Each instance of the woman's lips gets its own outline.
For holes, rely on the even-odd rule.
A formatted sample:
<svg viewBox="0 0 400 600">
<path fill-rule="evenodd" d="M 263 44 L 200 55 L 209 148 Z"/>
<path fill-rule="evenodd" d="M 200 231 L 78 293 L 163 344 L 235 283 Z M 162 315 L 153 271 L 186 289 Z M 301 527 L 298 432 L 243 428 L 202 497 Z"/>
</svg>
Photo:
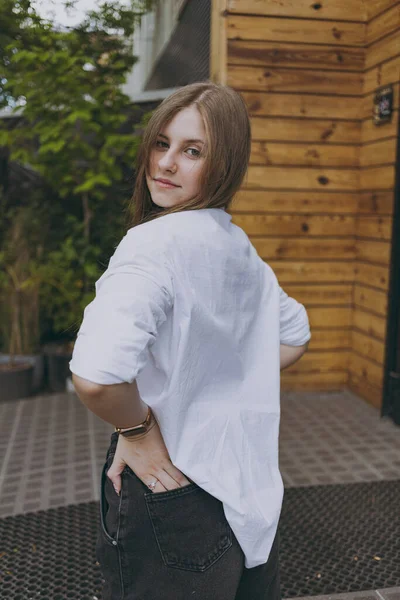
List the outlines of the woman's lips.
<svg viewBox="0 0 400 600">
<path fill-rule="evenodd" d="M 180 187 L 173 184 L 158 180 L 158 179 L 153 180 L 161 187 L 169 189 Z"/>
</svg>

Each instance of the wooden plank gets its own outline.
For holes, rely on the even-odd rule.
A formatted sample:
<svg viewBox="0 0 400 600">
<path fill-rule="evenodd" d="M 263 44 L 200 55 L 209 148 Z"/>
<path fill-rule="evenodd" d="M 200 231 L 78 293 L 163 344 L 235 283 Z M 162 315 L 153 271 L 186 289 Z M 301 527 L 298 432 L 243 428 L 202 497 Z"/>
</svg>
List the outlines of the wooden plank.
<svg viewBox="0 0 400 600">
<path fill-rule="evenodd" d="M 387 266 L 390 264 L 391 248 L 391 243 L 386 241 L 380 242 L 381 241 L 372 240 L 358 239 L 356 243 L 357 255 L 358 260 L 377 263 Z"/>
<path fill-rule="evenodd" d="M 360 99 L 357 97 L 349 98 L 351 97 L 311 94 L 295 94 L 241 91 L 241 95 L 245 99 L 250 116 L 290 117 L 349 120 L 360 120 Z"/>
<path fill-rule="evenodd" d="M 356 224 L 356 235 L 360 238 L 370 238 L 380 240 L 385 240 L 390 241 L 392 237 L 392 218 L 387 216 L 358 216 Z"/>
<path fill-rule="evenodd" d="M 273 118 L 251 117 L 252 135 L 253 140 L 274 141 L 287 141 L 292 143 L 298 140 L 304 143 L 310 142 L 315 143 L 360 144 L 361 125 L 365 125 L 360 121 L 337 121 L 333 119 L 329 120 L 285 118 Z M 385 134 L 389 130 L 385 129 Z M 385 136 L 381 132 L 381 137 Z"/>
<path fill-rule="evenodd" d="M 242 228 L 249 235 L 295 236 L 301 236 L 305 237 L 330 235 L 331 236 L 344 237 L 354 235 L 356 217 L 347 215 L 318 215 L 276 214 L 259 214 L 255 215 L 235 214 L 232 217 L 232 222 Z"/>
<path fill-rule="evenodd" d="M 356 283 L 354 287 L 354 304 L 364 310 L 373 312 L 382 316 L 386 318 L 388 305 L 388 295 L 386 291 L 378 290 Z"/>
<path fill-rule="evenodd" d="M 384 370 L 383 365 L 380 365 L 354 352 L 349 356 L 349 368 L 350 372 L 379 388 L 383 386 L 383 378 Z"/>
<path fill-rule="evenodd" d="M 314 238 L 310 239 L 304 238 L 284 238 L 280 237 L 252 238 L 252 242 L 258 253 L 264 260 L 313 259 L 317 257 L 321 259 L 344 259 L 351 260 L 355 258 L 356 254 L 356 242 L 354 239 Z"/>
<path fill-rule="evenodd" d="M 355 277 L 354 281 L 363 284 L 369 285 L 386 291 L 388 290 L 389 272 L 389 268 L 385 266 L 377 265 L 366 262 L 356 261 L 354 267 L 355 273 Z"/>
<path fill-rule="evenodd" d="M 308 0 L 229 0 L 228 9 L 231 13 L 250 14 L 268 16 L 293 17 L 311 19 L 344 20 L 344 21 L 361 22 L 366 21 L 366 11 L 363 0 L 352 0 L 351 3 L 346 0 L 335 0 L 335 2 L 325 3 L 318 2 L 313 3 Z"/>
<path fill-rule="evenodd" d="M 336 96 L 360 96 L 363 92 L 363 77 L 361 73 L 335 71 L 296 69 L 276 67 L 267 67 L 230 65 L 228 71 L 228 84 L 235 89 L 270 92 L 291 92 L 298 93 L 305 92 L 325 94 L 330 94 Z"/>
<path fill-rule="evenodd" d="M 306 144 L 299 143 L 295 144 L 278 143 L 259 141 L 253 141 L 252 146 L 250 164 L 276 165 L 320 167 L 358 167 L 359 150 L 358 146 L 344 145 Z M 395 138 L 390 145 L 395 148 Z M 383 143 L 388 145 L 388 141 Z"/>
<path fill-rule="evenodd" d="M 228 0 L 213 0 L 211 4 L 211 23 L 210 46 L 210 77 L 211 81 L 218 83 L 226 84 L 227 78 L 227 20 L 226 13 Z"/>
<path fill-rule="evenodd" d="M 386 337 L 386 319 L 384 318 L 365 311 L 357 307 L 354 307 L 353 314 L 353 330 L 359 330 L 368 336 L 372 336 L 384 342 Z"/>
<path fill-rule="evenodd" d="M 284 291 L 290 296 L 294 298 L 309 309 L 312 306 L 316 306 L 326 305 L 330 306 L 335 305 L 350 306 L 352 303 L 352 294 L 353 286 L 350 284 L 313 284 L 309 285 L 301 284 L 291 284 L 285 286 Z M 314 325 L 313 331 L 316 330 Z"/>
<path fill-rule="evenodd" d="M 365 400 L 370 404 L 377 408 L 381 407 L 383 399 L 383 388 L 379 388 L 368 382 L 363 378 L 359 377 L 355 374 L 349 372 L 349 379 L 348 386 L 351 391 L 359 396 Z"/>
<path fill-rule="evenodd" d="M 232 212 L 240 211 L 249 213 L 254 212 L 287 213 L 299 213 L 312 214 L 316 213 L 325 214 L 357 214 L 360 195 L 352 192 L 331 192 L 321 191 L 317 192 L 292 190 L 287 191 L 277 190 L 268 191 L 241 189 L 234 198 L 232 205 Z M 370 212 L 370 205 L 378 207 L 376 212 L 382 212 L 388 206 L 388 202 L 384 197 L 382 192 L 377 192 L 377 200 L 371 199 L 371 192 L 363 200 L 364 212 Z"/>
<path fill-rule="evenodd" d="M 281 373 L 281 389 L 284 391 L 304 391 L 308 390 L 317 391 L 330 390 L 328 391 L 341 390 L 347 387 L 348 374 L 347 370 L 327 373 L 286 373 L 286 370 Z"/>
<path fill-rule="evenodd" d="M 391 164 L 395 165 L 396 159 L 396 138 L 393 137 L 388 139 L 378 141 L 374 143 L 361 146 L 360 149 L 360 167 L 368 167 L 376 165 Z"/>
<path fill-rule="evenodd" d="M 359 115 L 363 120 L 367 120 L 372 118 L 374 104 L 373 100 L 375 95 L 375 90 L 372 91 L 362 96 L 361 104 L 358 105 L 359 111 Z M 393 88 L 394 93 L 393 98 L 393 103 L 394 111 L 397 111 L 399 108 L 399 83 L 394 83 Z M 393 116 L 394 120 L 396 121 L 396 115 Z"/>
<path fill-rule="evenodd" d="M 397 136 L 397 120 L 398 114 L 396 111 L 393 116 L 390 122 L 377 126 L 373 123 L 372 117 L 366 120 L 362 121 L 361 132 L 361 142 L 362 144 L 374 142 L 386 138 L 391 138 Z"/>
<path fill-rule="evenodd" d="M 312 282 L 325 283 L 330 283 L 337 282 L 344 283 L 353 282 L 354 278 L 354 264 L 350 261 L 277 261 L 272 260 L 267 262 L 275 273 L 281 286 L 294 283 L 308 283 Z"/>
<path fill-rule="evenodd" d="M 378 189 L 382 190 L 387 189 L 393 189 L 395 185 L 395 165 L 387 165 L 389 166 L 371 167 L 361 169 L 360 174 L 360 189 L 365 190 Z"/>
<path fill-rule="evenodd" d="M 367 0 L 365 3 L 366 14 L 367 16 L 367 21 L 370 21 L 376 17 L 381 13 L 399 3 L 399 0 Z"/>
<path fill-rule="evenodd" d="M 309 351 L 320 350 L 324 350 L 343 349 L 351 347 L 351 331 L 348 329 L 333 329 L 329 330 L 323 329 L 318 329 L 314 327 L 311 333 L 312 335 L 309 345 Z"/>
<path fill-rule="evenodd" d="M 364 70 L 365 49 L 356 47 L 344 47 L 310 44 L 277 43 L 267 41 L 229 40 L 227 49 L 228 55 L 228 64 L 235 65 L 273 67 L 277 66 L 295 68 L 353 71 L 360 71 Z"/>
<path fill-rule="evenodd" d="M 399 54 L 399 33 L 397 29 L 395 31 L 371 45 L 365 55 L 365 70 L 369 70 L 383 62 L 387 61 L 389 58 Z"/>
<path fill-rule="evenodd" d="M 377 191 L 371 192 L 367 191 L 363 192 L 359 195 L 358 208 L 358 214 L 373 214 L 392 215 L 394 207 L 394 190 L 389 191 Z"/>
<path fill-rule="evenodd" d="M 328 352 L 318 351 L 314 352 L 308 351 L 302 356 L 300 360 L 283 370 L 283 374 L 308 373 L 310 374 L 327 373 L 334 371 L 342 371 L 346 370 L 348 364 L 352 353 L 350 350 L 340 350 Z"/>
<path fill-rule="evenodd" d="M 323 169 L 304 167 L 299 168 L 289 167 L 259 166 L 255 165 L 248 168 L 245 183 L 246 188 L 271 189 L 279 189 L 284 188 L 318 190 L 322 189 L 338 191 L 342 190 L 347 191 L 357 191 L 359 188 L 359 169 L 341 169 L 327 168 Z"/>
<path fill-rule="evenodd" d="M 352 323 L 352 311 L 351 307 L 340 307 L 333 306 L 329 307 L 307 307 L 307 312 L 310 324 L 311 332 L 314 327 L 345 328 L 349 328 Z"/>
<path fill-rule="evenodd" d="M 359 331 L 353 330 L 351 340 L 352 346 L 357 353 L 373 360 L 379 363 L 384 364 L 385 354 L 385 346 L 384 342 L 371 337 Z"/>
<path fill-rule="evenodd" d="M 399 55 L 378 66 L 366 71 L 364 74 L 364 79 L 363 94 L 366 94 L 375 91 L 378 87 L 387 85 L 387 84 L 399 82 L 400 72 L 400 55 Z"/>
<path fill-rule="evenodd" d="M 398 28 L 400 23 L 400 5 L 397 1 L 394 6 L 385 12 L 374 18 L 367 23 L 365 33 L 365 42 L 367 46 L 382 38 L 390 34 Z M 365 3 L 368 4 L 370 0 Z"/>
<path fill-rule="evenodd" d="M 362 23 L 355 23 L 320 21 L 317 27 L 314 19 L 306 20 L 286 19 L 271 17 L 228 15 L 228 39 L 243 40 L 263 40 L 273 42 L 292 42 L 345 46 L 354 46 L 363 47 L 365 43 L 366 31 L 366 25 Z"/>
</svg>

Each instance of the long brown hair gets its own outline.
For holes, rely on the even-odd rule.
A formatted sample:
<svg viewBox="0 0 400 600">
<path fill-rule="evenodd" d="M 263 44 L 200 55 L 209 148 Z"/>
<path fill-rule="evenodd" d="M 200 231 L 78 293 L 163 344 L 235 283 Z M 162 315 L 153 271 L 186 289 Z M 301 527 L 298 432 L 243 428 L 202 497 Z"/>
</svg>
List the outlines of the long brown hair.
<svg viewBox="0 0 400 600">
<path fill-rule="evenodd" d="M 156 108 L 146 127 L 137 157 L 137 167 L 135 187 L 128 209 L 128 228 L 174 212 L 207 208 L 221 208 L 228 209 L 245 176 L 250 156 L 251 144 L 251 133 L 249 117 L 245 103 L 241 95 L 228 86 L 207 81 L 184 86 L 169 96 Z M 167 208 L 160 207 L 153 203 L 147 186 L 146 177 L 150 162 L 150 154 L 163 127 L 168 124 L 179 111 L 192 105 L 196 106 L 202 116 L 205 128 L 207 147 L 199 194 L 183 204 Z"/>
</svg>

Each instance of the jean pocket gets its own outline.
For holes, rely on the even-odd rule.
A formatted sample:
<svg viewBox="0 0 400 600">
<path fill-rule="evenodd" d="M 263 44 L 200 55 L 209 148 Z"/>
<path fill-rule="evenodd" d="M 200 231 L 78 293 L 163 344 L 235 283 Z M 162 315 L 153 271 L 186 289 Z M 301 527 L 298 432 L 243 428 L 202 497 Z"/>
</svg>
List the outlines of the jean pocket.
<svg viewBox="0 0 400 600">
<path fill-rule="evenodd" d="M 100 520 L 95 548 L 95 555 L 97 559 L 103 579 L 103 587 L 102 592 L 103 598 L 123 598 L 123 585 L 120 561 L 120 552 L 118 540 L 119 508 L 119 497 L 115 494 L 116 499 L 115 503 L 112 495 L 112 484 L 106 475 L 109 465 L 108 460 L 103 467 L 100 490 Z M 115 537 L 112 536 L 115 530 Z"/>
<path fill-rule="evenodd" d="M 203 572 L 218 560 L 232 545 L 232 531 L 226 519 L 221 502 L 193 483 L 186 486 L 165 492 L 155 493 L 148 493 L 144 495 L 148 512 L 161 555 L 166 566 L 190 571 Z"/>
<path fill-rule="evenodd" d="M 111 511 L 118 516 L 119 510 L 117 505 L 121 501 L 113 489 L 113 495 L 115 495 L 114 501 L 110 503 L 110 497 L 107 497 L 108 488 L 113 485 L 107 477 L 107 471 L 110 465 L 108 460 L 103 467 L 101 478 L 100 493 L 100 528 L 104 538 L 107 542 L 114 546 L 117 546 L 117 541 L 109 531 L 106 523 L 110 521 Z M 117 527 L 114 528 L 116 531 Z"/>
</svg>

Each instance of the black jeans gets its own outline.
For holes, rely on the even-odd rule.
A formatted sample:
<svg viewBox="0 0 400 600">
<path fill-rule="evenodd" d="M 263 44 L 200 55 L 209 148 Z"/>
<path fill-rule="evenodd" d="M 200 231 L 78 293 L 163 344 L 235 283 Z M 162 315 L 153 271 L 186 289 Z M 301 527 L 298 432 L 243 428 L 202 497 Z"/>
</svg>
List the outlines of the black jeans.
<svg viewBox="0 0 400 600">
<path fill-rule="evenodd" d="M 152 493 L 127 465 L 122 474 L 122 486 L 120 496 L 115 493 L 113 486 L 106 473 L 113 461 L 118 437 L 118 433 L 113 433 L 102 474 L 99 531 L 96 546 L 96 554 L 103 577 L 103 600 L 281 600 L 280 588 L 278 550 L 278 533 L 266 563 L 251 569 L 244 568 L 244 555 L 224 515 L 222 503 L 194 483 L 180 488 L 159 493 Z"/>
</svg>

